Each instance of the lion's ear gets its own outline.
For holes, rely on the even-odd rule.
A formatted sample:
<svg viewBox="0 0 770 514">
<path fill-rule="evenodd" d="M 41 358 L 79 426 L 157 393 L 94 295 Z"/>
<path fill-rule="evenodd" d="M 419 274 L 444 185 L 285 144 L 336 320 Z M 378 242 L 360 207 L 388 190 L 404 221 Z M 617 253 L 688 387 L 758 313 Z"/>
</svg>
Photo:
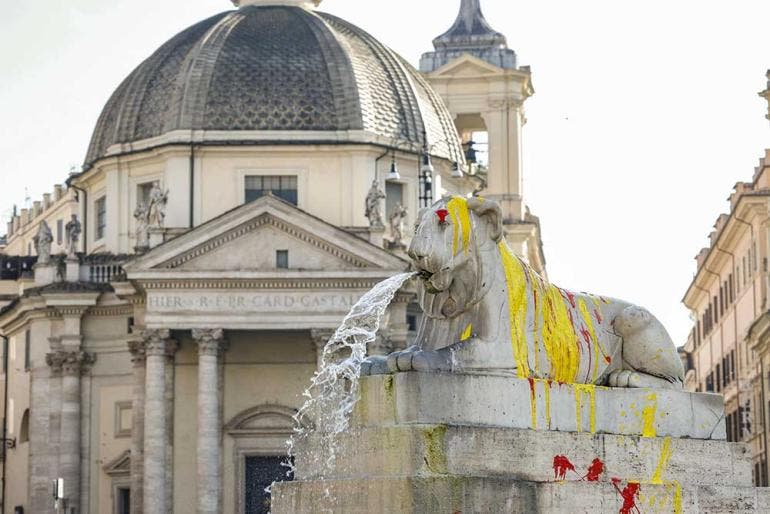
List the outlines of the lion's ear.
<svg viewBox="0 0 770 514">
<path fill-rule="evenodd" d="M 502 212 L 498 203 L 496 202 L 477 197 L 472 197 L 467 200 L 468 208 L 477 214 L 477 216 L 486 222 L 489 228 L 489 232 L 490 238 L 496 242 L 500 241 L 503 235 L 502 216 Z"/>
</svg>

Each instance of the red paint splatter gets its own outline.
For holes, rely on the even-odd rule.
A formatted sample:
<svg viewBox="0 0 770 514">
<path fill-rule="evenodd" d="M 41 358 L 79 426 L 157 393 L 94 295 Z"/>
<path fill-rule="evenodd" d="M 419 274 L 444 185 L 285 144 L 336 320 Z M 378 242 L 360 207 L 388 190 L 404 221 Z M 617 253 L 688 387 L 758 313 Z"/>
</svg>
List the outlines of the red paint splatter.
<svg viewBox="0 0 770 514">
<path fill-rule="evenodd" d="M 535 383 L 534 378 L 528 378 L 529 386 L 533 397 L 534 399 L 535 393 Z"/>
<path fill-rule="evenodd" d="M 583 478 L 588 481 L 599 481 L 600 476 L 604 471 L 604 464 L 599 458 L 595 458 L 592 462 L 588 469 L 587 475 Z"/>
<path fill-rule="evenodd" d="M 435 211 L 439 219 L 439 222 L 443 224 L 446 223 L 446 219 L 450 212 L 446 209 L 439 209 Z"/>
<path fill-rule="evenodd" d="M 581 326 L 581 328 L 580 332 L 590 352 L 590 344 L 591 340 L 589 332 L 585 326 Z"/>
<path fill-rule="evenodd" d="M 640 484 L 636 482 L 629 482 L 622 491 L 617 485 L 622 481 L 618 478 L 612 478 L 611 481 L 613 485 L 623 500 L 623 504 L 618 514 L 629 514 L 636 513 L 640 514 L 640 510 L 636 504 L 636 501 L 639 496 L 640 488 Z"/>
<path fill-rule="evenodd" d="M 562 455 L 555 455 L 553 462 L 554 476 L 556 480 L 565 480 L 566 478 L 567 471 L 575 471 L 575 467 L 569 460 L 566 456 Z"/>
<path fill-rule="evenodd" d="M 594 310 L 595 317 L 598 323 L 601 324 L 603 323 L 603 318 L 599 312 L 598 310 Z"/>
<path fill-rule="evenodd" d="M 605 356 L 605 361 L 609 364 L 611 364 L 612 360 L 610 356 Z"/>
<path fill-rule="evenodd" d="M 568 291 L 563 291 L 566 295 L 573 309 L 576 308 L 575 295 L 572 293 Z"/>
</svg>

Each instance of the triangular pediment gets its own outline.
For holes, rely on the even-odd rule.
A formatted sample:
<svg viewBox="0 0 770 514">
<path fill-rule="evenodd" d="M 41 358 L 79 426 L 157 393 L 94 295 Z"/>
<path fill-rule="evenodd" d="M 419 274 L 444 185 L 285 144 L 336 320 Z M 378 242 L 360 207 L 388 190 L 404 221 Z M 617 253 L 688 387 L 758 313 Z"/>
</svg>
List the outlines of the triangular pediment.
<svg viewBox="0 0 770 514">
<path fill-rule="evenodd" d="M 407 263 L 391 253 L 303 211 L 296 207 L 275 197 L 269 195 L 230 211 L 152 250 L 128 264 L 125 268 L 129 276 L 136 272 L 158 270 L 189 272 L 223 271 L 258 272 L 277 270 L 277 251 L 287 251 L 289 269 L 310 271 L 384 269 L 402 270 Z"/>
<path fill-rule="evenodd" d="M 473 77 L 505 74 L 506 70 L 491 64 L 470 54 L 463 54 L 462 56 L 449 62 L 445 65 L 431 73 L 430 76 L 435 78 L 460 77 Z"/>
<path fill-rule="evenodd" d="M 126 450 L 114 459 L 106 464 L 103 468 L 106 474 L 110 476 L 122 476 L 130 474 L 130 469 L 131 457 L 130 450 Z"/>
</svg>

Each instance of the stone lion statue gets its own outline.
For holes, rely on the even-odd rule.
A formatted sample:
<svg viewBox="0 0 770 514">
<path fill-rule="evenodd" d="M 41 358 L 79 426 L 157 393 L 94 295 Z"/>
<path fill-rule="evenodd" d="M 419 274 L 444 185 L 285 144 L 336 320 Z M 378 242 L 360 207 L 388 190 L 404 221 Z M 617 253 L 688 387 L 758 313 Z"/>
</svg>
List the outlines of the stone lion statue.
<svg viewBox="0 0 770 514">
<path fill-rule="evenodd" d="M 418 301 L 424 313 L 414 346 L 384 357 L 371 356 L 364 361 L 361 374 L 380 374 L 404 371 L 449 371 L 504 374 L 524 378 L 540 378 L 566 383 L 582 383 L 623 387 L 682 388 L 684 370 L 675 346 L 661 322 L 645 309 L 626 302 L 585 293 L 574 293 L 555 286 L 539 275 L 511 251 L 503 237 L 502 214 L 498 204 L 478 198 L 451 197 L 443 199 L 419 214 L 415 234 L 408 251 L 418 274 Z"/>
</svg>

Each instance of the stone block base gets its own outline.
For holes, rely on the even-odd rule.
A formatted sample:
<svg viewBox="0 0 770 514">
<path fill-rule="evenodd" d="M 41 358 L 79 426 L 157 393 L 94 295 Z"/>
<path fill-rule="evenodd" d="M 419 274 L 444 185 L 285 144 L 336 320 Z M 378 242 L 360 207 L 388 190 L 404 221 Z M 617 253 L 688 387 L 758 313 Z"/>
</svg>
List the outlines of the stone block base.
<svg viewBox="0 0 770 514">
<path fill-rule="evenodd" d="M 425 373 L 400 373 L 393 375 L 367 377 L 361 381 L 361 396 L 352 422 L 357 425 L 372 426 L 418 423 L 422 424 L 477 425 L 549 431 L 577 432 L 725 440 L 727 436 L 722 395 L 668 390 L 614 388 L 577 384 L 563 384 L 541 380 L 528 381 L 504 376 Z"/>
<path fill-rule="evenodd" d="M 770 512 L 770 490 L 751 487 L 751 457 L 747 445 L 725 442 L 722 397 L 673 391 L 621 389 L 520 380 L 502 376 L 406 373 L 364 379 L 349 430 L 337 438 L 334 469 L 319 469 L 319 449 L 328 443 L 318 433 L 296 451 L 297 481 L 273 486 L 273 514 L 318 512 L 361 513 L 611 513 L 721 513 Z"/>
<path fill-rule="evenodd" d="M 482 477 L 447 477 L 409 478 L 371 478 L 276 484 L 273 489 L 273 514 L 287 514 L 321 512 L 373 514 L 378 513 L 506 513 L 537 514 L 620 513 L 625 505 L 632 508 L 625 512 L 636 512 L 635 506 L 643 513 L 750 513 L 770 511 L 770 490 L 749 487 L 711 486 L 679 487 L 674 484 L 639 484 L 637 491 L 625 481 L 616 486 L 610 483 L 572 482 L 540 483 Z"/>
</svg>

